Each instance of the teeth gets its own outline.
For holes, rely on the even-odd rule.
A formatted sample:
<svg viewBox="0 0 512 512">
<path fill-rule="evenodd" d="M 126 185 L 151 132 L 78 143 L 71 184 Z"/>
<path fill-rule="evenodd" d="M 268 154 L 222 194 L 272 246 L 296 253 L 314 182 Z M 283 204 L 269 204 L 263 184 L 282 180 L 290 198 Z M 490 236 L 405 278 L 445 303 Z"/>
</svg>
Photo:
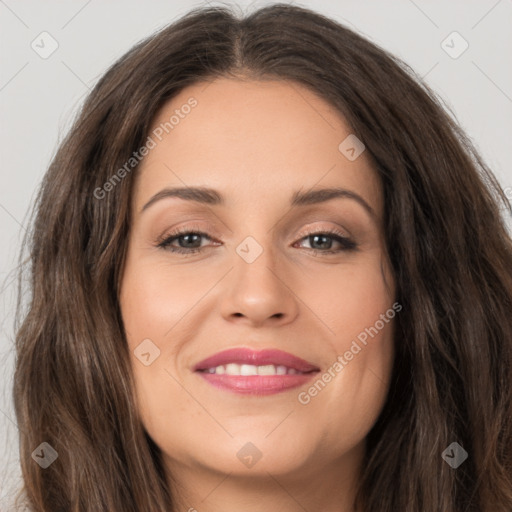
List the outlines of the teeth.
<svg viewBox="0 0 512 512">
<path fill-rule="evenodd" d="M 255 375 L 259 374 L 258 373 L 258 369 L 257 367 L 252 365 L 242 364 L 240 367 L 240 374 L 244 376 Z"/>
<path fill-rule="evenodd" d="M 277 373 L 276 371 L 277 375 L 283 375 L 287 373 L 287 367 L 283 366 L 284 365 L 280 365 L 276 367 Z"/>
<path fill-rule="evenodd" d="M 240 376 L 263 375 L 284 375 L 288 374 L 293 375 L 302 373 L 295 369 L 280 365 L 265 365 L 259 366 L 244 364 L 229 363 L 229 364 L 219 366 L 205 370 L 206 373 L 222 375 L 222 374 Z"/>
<path fill-rule="evenodd" d="M 237 364 L 231 363 L 226 365 L 226 374 L 231 375 L 241 375 L 241 366 Z"/>
<path fill-rule="evenodd" d="M 277 371 L 276 367 L 273 365 L 266 365 L 262 366 L 258 366 L 257 369 L 258 375 L 276 375 Z"/>
</svg>

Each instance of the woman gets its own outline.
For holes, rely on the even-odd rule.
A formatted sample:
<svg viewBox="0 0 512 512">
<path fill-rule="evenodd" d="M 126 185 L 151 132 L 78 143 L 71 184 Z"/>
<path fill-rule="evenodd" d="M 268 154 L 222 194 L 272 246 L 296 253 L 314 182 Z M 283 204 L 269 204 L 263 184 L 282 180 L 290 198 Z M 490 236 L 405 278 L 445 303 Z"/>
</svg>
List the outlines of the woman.
<svg viewBox="0 0 512 512">
<path fill-rule="evenodd" d="M 21 461 L 27 501 L 33 511 L 196 511 L 265 510 L 504 512 L 512 509 L 512 246 L 501 213 L 501 205 L 511 212 L 505 194 L 464 133 L 444 111 L 436 96 L 399 60 L 348 29 L 310 10 L 276 3 L 239 20 L 225 8 L 196 9 L 132 49 L 108 70 L 93 90 L 44 178 L 29 239 L 32 297 L 18 332 L 14 396 L 21 437 Z"/>
</svg>

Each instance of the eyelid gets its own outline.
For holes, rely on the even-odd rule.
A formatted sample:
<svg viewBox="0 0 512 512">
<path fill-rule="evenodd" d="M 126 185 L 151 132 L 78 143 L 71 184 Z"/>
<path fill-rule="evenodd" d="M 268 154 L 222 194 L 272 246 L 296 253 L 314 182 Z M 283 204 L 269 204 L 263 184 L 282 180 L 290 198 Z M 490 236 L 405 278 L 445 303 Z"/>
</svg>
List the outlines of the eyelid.
<svg viewBox="0 0 512 512">
<path fill-rule="evenodd" d="M 203 227 L 198 224 L 194 224 L 193 220 L 191 223 L 184 226 L 174 227 L 166 231 L 156 239 L 156 242 L 160 242 L 164 241 L 170 237 L 190 232 L 200 233 L 211 240 L 214 238 L 209 233 L 215 229 L 210 223 Z M 332 232 L 344 238 L 352 238 L 351 233 L 343 227 L 331 227 L 321 226 L 317 228 L 310 227 L 302 228 L 296 236 L 302 238 L 314 234 Z M 291 231 L 292 230 L 287 230 L 287 237 Z"/>
<path fill-rule="evenodd" d="M 326 232 L 334 233 L 344 238 L 352 238 L 352 236 L 348 230 L 337 225 L 335 227 L 322 225 L 318 227 L 307 227 L 300 230 L 297 236 L 301 237 L 308 236 L 312 234 L 321 233 L 328 233 Z"/>
<path fill-rule="evenodd" d="M 323 234 L 339 243 L 343 247 L 340 249 L 329 249 L 325 250 L 305 247 L 304 249 L 315 253 L 327 255 L 332 254 L 338 254 L 342 252 L 351 250 L 354 251 L 359 248 L 359 244 L 355 241 L 351 235 L 348 235 L 338 228 L 329 227 L 310 228 L 302 230 L 296 237 L 297 237 L 293 244 L 294 248 L 299 243 L 311 236 Z M 156 246 L 160 248 L 174 253 L 178 253 L 184 256 L 192 255 L 203 251 L 209 247 L 184 248 L 171 246 L 169 240 L 173 241 L 181 236 L 192 233 L 214 242 L 219 242 L 215 238 L 211 236 L 205 230 L 194 224 L 176 228 L 163 233 L 156 241 Z"/>
</svg>

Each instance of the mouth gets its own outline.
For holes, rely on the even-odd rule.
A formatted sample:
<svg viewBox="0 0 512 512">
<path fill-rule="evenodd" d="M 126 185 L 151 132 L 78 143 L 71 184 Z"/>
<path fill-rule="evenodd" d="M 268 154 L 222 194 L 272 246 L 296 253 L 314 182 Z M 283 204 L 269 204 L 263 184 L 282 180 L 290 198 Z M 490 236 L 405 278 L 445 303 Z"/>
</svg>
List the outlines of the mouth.
<svg viewBox="0 0 512 512">
<path fill-rule="evenodd" d="M 303 385 L 321 370 L 312 363 L 286 352 L 271 349 L 256 351 L 246 348 L 235 348 L 218 353 L 202 361 L 194 366 L 194 372 L 214 387 L 237 393 L 259 395 L 264 395 L 282 392 Z"/>
</svg>

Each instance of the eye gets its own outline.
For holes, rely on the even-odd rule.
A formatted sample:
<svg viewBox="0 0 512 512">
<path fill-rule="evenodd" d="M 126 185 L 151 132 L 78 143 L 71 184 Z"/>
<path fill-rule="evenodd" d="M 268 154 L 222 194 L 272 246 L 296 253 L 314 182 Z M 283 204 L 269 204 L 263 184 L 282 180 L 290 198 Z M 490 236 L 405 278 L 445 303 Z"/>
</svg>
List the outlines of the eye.
<svg viewBox="0 0 512 512">
<path fill-rule="evenodd" d="M 342 234 L 336 231 L 325 231 L 323 232 L 318 232 L 310 233 L 302 238 L 301 240 L 306 240 L 310 242 L 311 247 L 307 249 L 322 253 L 338 253 L 344 251 L 354 250 L 358 247 L 356 243 Z M 337 249 L 332 249 L 332 239 L 342 247 Z"/>
<path fill-rule="evenodd" d="M 178 230 L 171 233 L 158 243 L 158 247 L 174 252 L 190 254 L 199 252 L 202 250 L 201 243 L 201 236 L 210 240 L 213 240 L 205 233 L 200 231 L 182 230 Z M 176 239 L 181 246 L 172 245 Z"/>
<path fill-rule="evenodd" d="M 189 228 L 189 230 L 178 230 L 166 235 L 163 239 L 158 241 L 157 245 L 158 247 L 169 251 L 188 255 L 200 252 L 205 248 L 201 246 L 201 238 L 205 238 L 211 241 L 214 241 L 209 235 L 201 231 L 194 231 Z M 309 233 L 301 238 L 299 242 L 305 240 L 309 241 L 312 247 L 306 248 L 317 253 L 326 254 L 330 254 L 353 250 L 357 249 L 357 244 L 352 240 L 337 231 L 321 231 Z M 341 246 L 336 249 L 332 249 L 333 241 Z M 174 245 L 177 241 L 178 246 Z M 293 245 L 296 246 L 298 242 Z"/>
</svg>

